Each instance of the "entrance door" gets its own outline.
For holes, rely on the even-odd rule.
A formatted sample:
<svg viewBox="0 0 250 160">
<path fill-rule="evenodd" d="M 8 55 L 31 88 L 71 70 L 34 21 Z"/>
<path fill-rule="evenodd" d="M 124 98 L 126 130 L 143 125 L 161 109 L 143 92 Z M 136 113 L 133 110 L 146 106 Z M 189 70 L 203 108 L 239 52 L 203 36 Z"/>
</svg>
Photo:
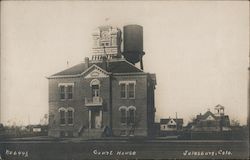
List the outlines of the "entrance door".
<svg viewBox="0 0 250 160">
<path fill-rule="evenodd" d="M 91 113 L 91 128 L 101 128 L 101 120 L 100 111 L 98 110 L 92 110 Z"/>
<path fill-rule="evenodd" d="M 101 128 L 101 119 L 100 115 L 99 115 L 95 117 L 95 128 Z"/>
</svg>

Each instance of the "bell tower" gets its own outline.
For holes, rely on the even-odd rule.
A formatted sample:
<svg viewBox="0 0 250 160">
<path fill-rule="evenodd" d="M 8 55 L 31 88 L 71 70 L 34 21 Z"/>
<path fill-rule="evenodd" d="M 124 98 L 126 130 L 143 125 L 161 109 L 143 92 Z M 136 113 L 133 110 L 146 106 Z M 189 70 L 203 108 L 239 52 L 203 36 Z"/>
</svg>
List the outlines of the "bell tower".
<svg viewBox="0 0 250 160">
<path fill-rule="evenodd" d="M 92 34 L 93 40 L 93 44 L 92 51 L 93 55 L 92 56 L 92 60 L 101 60 L 102 56 L 105 55 L 106 55 L 108 59 L 116 58 L 120 58 L 121 56 L 121 41 L 122 43 L 121 31 L 120 29 L 111 27 L 112 26 L 101 26 L 97 28 L 97 30 Z"/>
</svg>

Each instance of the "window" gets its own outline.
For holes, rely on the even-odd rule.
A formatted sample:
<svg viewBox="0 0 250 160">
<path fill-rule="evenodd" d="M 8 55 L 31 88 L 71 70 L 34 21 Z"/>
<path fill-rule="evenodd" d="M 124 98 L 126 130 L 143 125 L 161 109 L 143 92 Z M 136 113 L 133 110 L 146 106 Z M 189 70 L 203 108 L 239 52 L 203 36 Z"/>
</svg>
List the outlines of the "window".
<svg viewBox="0 0 250 160">
<path fill-rule="evenodd" d="M 102 46 L 106 47 L 110 46 L 109 43 L 106 43 L 102 42 L 101 45 Z"/>
<path fill-rule="evenodd" d="M 58 85 L 60 89 L 60 99 L 62 100 L 69 99 L 73 99 L 73 89 L 74 83 L 59 83 L 59 85 Z"/>
<path fill-rule="evenodd" d="M 120 113 L 121 111 L 121 123 L 125 124 L 126 122 L 126 109 L 121 109 Z"/>
<path fill-rule="evenodd" d="M 72 126 L 73 122 L 73 110 L 70 109 L 70 111 L 69 109 L 67 113 L 69 114 L 67 114 L 68 118 L 68 124 L 71 124 Z"/>
<path fill-rule="evenodd" d="M 68 99 L 72 99 L 73 97 L 73 86 L 69 85 L 71 86 L 67 86 L 67 97 Z"/>
<path fill-rule="evenodd" d="M 119 108 L 120 114 L 120 120 L 121 124 L 134 124 L 135 122 L 135 114 L 136 108 L 133 106 L 131 106 L 127 107 L 123 106 Z"/>
<path fill-rule="evenodd" d="M 60 123 L 61 125 L 65 125 L 66 123 L 66 119 L 65 110 L 61 110 L 59 111 L 60 113 Z"/>
<path fill-rule="evenodd" d="M 121 93 L 120 91 L 121 97 L 122 98 L 126 98 L 126 84 L 122 84 L 120 85 L 121 89 Z"/>
<path fill-rule="evenodd" d="M 90 86 L 92 90 L 92 97 L 99 97 L 100 95 L 100 81 L 98 79 L 94 79 L 90 82 Z"/>
<path fill-rule="evenodd" d="M 176 125 L 168 125 L 168 128 L 176 128 Z"/>
<path fill-rule="evenodd" d="M 60 86 L 60 99 L 65 99 L 65 86 Z"/>
<path fill-rule="evenodd" d="M 128 86 L 128 98 L 135 98 L 135 84 L 133 83 L 129 83 Z"/>
<path fill-rule="evenodd" d="M 128 111 L 128 124 L 134 124 L 135 122 L 135 110 L 132 108 L 131 107 Z"/>
<path fill-rule="evenodd" d="M 120 97 L 123 98 L 135 98 L 135 81 L 121 81 L 119 82 L 120 88 Z"/>
<path fill-rule="evenodd" d="M 61 125 L 65 125 L 67 123 L 69 125 L 73 125 L 74 121 L 74 108 L 70 107 L 67 109 L 66 109 L 62 107 L 60 108 L 59 108 L 60 124 Z"/>
<path fill-rule="evenodd" d="M 100 90 L 99 89 L 99 85 L 92 85 L 92 97 L 99 97 L 99 94 Z"/>
</svg>

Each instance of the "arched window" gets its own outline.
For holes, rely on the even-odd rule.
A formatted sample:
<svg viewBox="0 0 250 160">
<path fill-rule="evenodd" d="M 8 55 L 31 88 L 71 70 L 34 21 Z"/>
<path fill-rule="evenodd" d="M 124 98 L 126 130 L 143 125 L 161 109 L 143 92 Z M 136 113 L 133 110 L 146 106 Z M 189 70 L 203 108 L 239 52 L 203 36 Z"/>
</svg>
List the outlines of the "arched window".
<svg viewBox="0 0 250 160">
<path fill-rule="evenodd" d="M 60 109 L 59 107 L 60 119 L 60 123 L 61 125 L 65 125 L 66 123 L 66 109 L 62 107 Z"/>
<path fill-rule="evenodd" d="M 119 108 L 120 114 L 120 119 L 121 117 L 120 121 L 122 124 L 126 124 L 127 117 L 126 117 L 127 115 L 126 111 L 127 113 L 127 107 L 123 106 Z"/>
<path fill-rule="evenodd" d="M 92 89 L 92 97 L 99 97 L 100 95 L 100 81 L 97 79 L 93 79 L 90 83 L 90 85 Z"/>
<path fill-rule="evenodd" d="M 67 121 L 69 125 L 73 125 L 74 121 L 74 110 L 71 106 L 69 109 L 68 107 L 67 114 Z"/>
<path fill-rule="evenodd" d="M 128 124 L 134 124 L 135 122 L 135 114 L 136 108 L 134 106 L 130 106 L 129 108 L 128 106 L 128 110 L 127 113 L 128 111 L 127 116 L 127 120 Z"/>
</svg>

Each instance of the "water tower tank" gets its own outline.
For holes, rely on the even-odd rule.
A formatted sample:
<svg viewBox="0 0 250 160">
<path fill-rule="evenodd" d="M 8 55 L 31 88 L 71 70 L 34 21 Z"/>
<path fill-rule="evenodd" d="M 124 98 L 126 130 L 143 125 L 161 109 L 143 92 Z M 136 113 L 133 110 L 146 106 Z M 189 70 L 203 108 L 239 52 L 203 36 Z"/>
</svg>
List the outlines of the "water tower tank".
<svg viewBox="0 0 250 160">
<path fill-rule="evenodd" d="M 124 26 L 123 31 L 124 37 L 123 35 L 124 43 L 124 49 L 123 54 L 127 61 L 128 61 L 134 64 L 140 61 L 141 61 L 142 57 L 143 53 L 144 55 L 143 48 L 143 27 L 139 25 L 126 25 L 128 26 Z"/>
</svg>

